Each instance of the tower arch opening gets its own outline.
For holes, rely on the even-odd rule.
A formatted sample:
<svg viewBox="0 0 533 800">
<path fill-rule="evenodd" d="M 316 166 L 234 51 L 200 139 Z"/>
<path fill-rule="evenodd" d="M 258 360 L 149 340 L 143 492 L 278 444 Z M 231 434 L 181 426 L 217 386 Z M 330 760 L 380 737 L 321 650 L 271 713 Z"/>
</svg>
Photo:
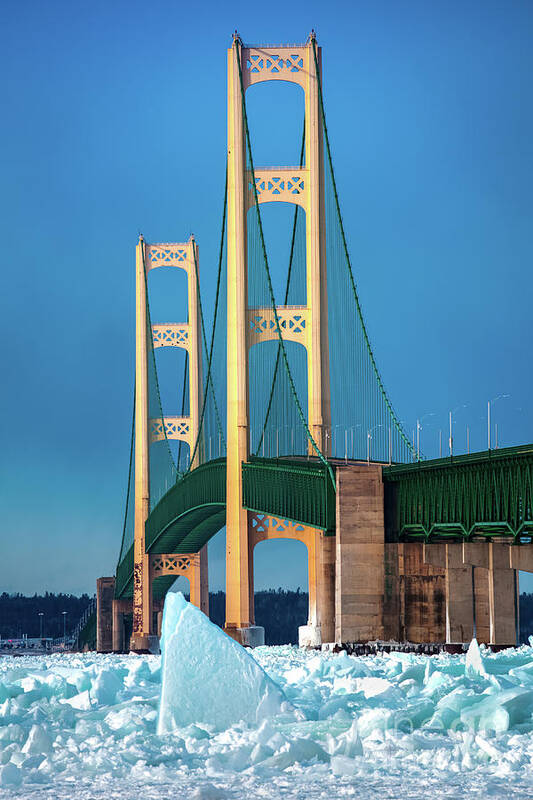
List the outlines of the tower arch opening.
<svg viewBox="0 0 533 800">
<path fill-rule="evenodd" d="M 258 542 L 253 550 L 255 623 L 265 628 L 265 643 L 270 645 L 279 644 L 298 644 L 298 628 L 307 625 L 309 617 L 308 548 L 302 541 L 281 538 Z"/>
</svg>

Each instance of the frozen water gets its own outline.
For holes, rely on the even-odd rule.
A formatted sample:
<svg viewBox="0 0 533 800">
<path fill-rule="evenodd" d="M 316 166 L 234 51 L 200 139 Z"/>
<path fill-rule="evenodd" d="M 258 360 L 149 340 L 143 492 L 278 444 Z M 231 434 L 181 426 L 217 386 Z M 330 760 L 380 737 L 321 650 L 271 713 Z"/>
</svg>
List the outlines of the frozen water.
<svg viewBox="0 0 533 800">
<path fill-rule="evenodd" d="M 289 646 L 257 648 L 250 656 L 281 689 L 293 708 L 261 719 L 252 716 L 222 726 L 206 716 L 207 702 L 198 691 L 209 678 L 204 665 L 198 667 L 202 676 L 195 688 L 197 720 L 174 720 L 175 730 L 158 736 L 157 727 L 161 682 L 161 661 L 159 656 L 50 655 L 0 658 L 0 800 L 138 800 L 256 800 L 323 800 L 377 795 L 381 800 L 416 800 L 473 797 L 501 800 L 533 797 L 533 647 L 527 646 L 494 654 L 482 647 L 474 657 L 440 655 L 431 657 L 395 654 L 357 658 L 341 654 L 306 652 Z M 239 680 L 238 674 L 224 672 L 217 694 L 224 701 Z"/>
<path fill-rule="evenodd" d="M 228 636 L 196 607 L 186 601 L 181 593 L 168 593 L 165 601 L 161 643 L 162 661 L 162 688 L 157 733 L 167 733 L 192 723 L 207 724 L 215 730 L 223 730 L 240 721 L 255 723 L 269 716 L 277 716 L 290 708 L 284 697 L 283 693 L 246 649 Z"/>
</svg>

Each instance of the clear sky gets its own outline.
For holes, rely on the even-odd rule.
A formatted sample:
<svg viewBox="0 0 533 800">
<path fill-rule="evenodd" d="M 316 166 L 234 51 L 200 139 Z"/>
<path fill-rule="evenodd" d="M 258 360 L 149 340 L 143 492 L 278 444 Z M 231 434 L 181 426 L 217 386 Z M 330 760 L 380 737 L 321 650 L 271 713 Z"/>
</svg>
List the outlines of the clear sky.
<svg viewBox="0 0 533 800">
<path fill-rule="evenodd" d="M 456 409 L 455 445 L 464 450 L 466 425 L 470 425 L 472 450 L 486 447 L 486 402 L 504 393 L 511 396 L 493 405 L 501 446 L 533 441 L 531 346 L 533 167 L 533 6 L 529 0 L 361 0 L 357 2 L 182 3 L 167 0 L 3 1 L 2 6 L 2 124 L 0 131 L 3 290 L 1 295 L 2 387 L 0 398 L 0 591 L 94 591 L 95 577 L 113 573 L 120 541 L 129 444 L 134 349 L 134 247 L 140 230 L 149 241 L 181 241 L 194 231 L 201 248 L 202 287 L 208 302 L 212 295 L 219 238 L 226 151 L 226 50 L 236 27 L 246 43 L 301 42 L 314 27 L 323 50 L 325 105 L 343 214 L 364 312 L 378 363 L 394 405 L 409 431 L 428 413 L 422 432 L 424 452 L 435 456 L 439 428 L 446 429 L 448 410 Z M 267 87 L 249 99 L 257 164 L 296 163 L 304 102 L 294 86 Z M 303 546 L 287 542 L 261 545 L 257 552 L 256 587 L 307 585 Z M 223 587 L 223 533 L 211 547 L 211 584 Z"/>
</svg>

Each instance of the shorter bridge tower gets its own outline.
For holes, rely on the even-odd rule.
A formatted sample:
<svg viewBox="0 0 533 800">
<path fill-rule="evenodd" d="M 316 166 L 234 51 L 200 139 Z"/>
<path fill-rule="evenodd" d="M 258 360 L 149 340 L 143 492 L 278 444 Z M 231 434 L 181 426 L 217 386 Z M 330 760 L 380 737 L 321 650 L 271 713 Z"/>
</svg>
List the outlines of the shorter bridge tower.
<svg viewBox="0 0 533 800">
<path fill-rule="evenodd" d="M 208 612 L 207 559 L 207 547 L 198 554 L 149 554 L 145 537 L 145 524 L 150 512 L 150 445 L 161 440 L 180 440 L 188 444 L 192 468 L 198 465 L 202 450 L 197 446 L 201 409 L 202 372 L 198 266 L 198 247 L 193 237 L 184 243 L 147 244 L 141 235 L 136 248 L 136 343 L 134 527 L 133 626 L 130 648 L 141 652 L 157 647 L 154 619 L 152 583 L 154 578 L 166 575 L 184 575 L 189 579 L 191 602 Z M 152 347 L 179 347 L 187 350 L 189 370 L 189 415 L 150 418 L 148 380 L 150 351 Z M 188 322 L 151 325 L 148 315 L 147 292 L 147 276 L 150 269 L 167 266 L 183 269 L 187 273 L 188 297 Z"/>
</svg>

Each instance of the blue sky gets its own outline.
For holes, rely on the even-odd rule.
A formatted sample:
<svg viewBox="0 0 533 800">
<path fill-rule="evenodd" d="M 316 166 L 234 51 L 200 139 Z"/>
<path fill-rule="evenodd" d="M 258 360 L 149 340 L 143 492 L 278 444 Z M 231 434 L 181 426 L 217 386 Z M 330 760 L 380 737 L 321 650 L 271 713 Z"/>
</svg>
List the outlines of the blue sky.
<svg viewBox="0 0 533 800">
<path fill-rule="evenodd" d="M 445 429 L 449 409 L 456 409 L 455 445 L 464 450 L 466 425 L 470 425 L 472 450 L 486 446 L 486 400 L 509 393 L 493 407 L 502 446 L 532 441 L 532 313 L 533 113 L 531 100 L 533 7 L 527 0 L 435 2 L 368 0 L 357 2 L 234 3 L 47 2 L 3 0 L 2 15 L 3 124 L 0 131 L 3 286 L 0 320 L 2 331 L 0 590 L 93 592 L 95 577 L 113 572 L 120 540 L 129 443 L 134 343 L 134 246 L 140 230 L 149 241 L 184 240 L 193 230 L 201 247 L 202 290 L 212 298 L 224 180 L 226 137 L 226 50 L 236 27 L 246 42 L 299 42 L 315 27 L 322 47 L 326 109 L 344 221 L 365 316 L 380 369 L 399 415 L 412 430 L 417 418 L 430 413 L 422 432 L 424 451 L 435 455 L 439 428 Z M 268 87 L 249 100 L 257 164 L 296 162 L 304 103 L 293 87 Z M 297 544 L 286 542 L 257 548 L 257 587 L 306 585 L 305 563 Z M 210 551 L 212 587 L 223 587 L 223 542 L 220 534 Z M 168 319 L 163 297 L 158 312 Z"/>
</svg>

